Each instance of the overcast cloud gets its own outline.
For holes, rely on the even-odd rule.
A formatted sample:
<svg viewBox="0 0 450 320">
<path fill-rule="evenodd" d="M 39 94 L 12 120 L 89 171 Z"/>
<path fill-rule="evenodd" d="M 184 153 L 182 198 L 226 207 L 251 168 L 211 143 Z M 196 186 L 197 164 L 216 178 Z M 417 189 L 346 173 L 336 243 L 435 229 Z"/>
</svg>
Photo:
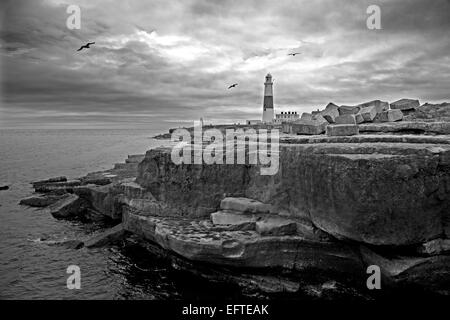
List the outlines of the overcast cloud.
<svg viewBox="0 0 450 320">
<path fill-rule="evenodd" d="M 162 123 L 189 121 L 203 117 L 208 120 L 234 122 L 261 117 L 264 74 L 270 72 L 275 79 L 274 88 L 276 111 L 309 111 L 323 107 L 331 101 L 337 104 L 354 104 L 374 99 L 392 101 L 405 97 L 418 98 L 422 103 L 450 101 L 450 0 L 361 1 L 327 0 L 314 1 L 216 0 L 151 0 L 94 1 L 82 0 L 16 0 L 2 1 L 0 23 L 1 91 L 0 127 L 108 126 L 113 127 L 143 127 L 155 122 Z M 81 31 L 66 29 L 67 9 L 68 4 L 78 4 L 82 11 Z M 367 7 L 374 3 L 381 7 L 382 30 L 370 30 L 366 28 Z M 79 46 L 89 41 L 97 42 L 91 49 L 76 52 Z M 227 90 L 228 84 L 240 83 L 234 90 Z M 295 57 L 286 55 L 295 51 L 303 52 Z"/>
</svg>

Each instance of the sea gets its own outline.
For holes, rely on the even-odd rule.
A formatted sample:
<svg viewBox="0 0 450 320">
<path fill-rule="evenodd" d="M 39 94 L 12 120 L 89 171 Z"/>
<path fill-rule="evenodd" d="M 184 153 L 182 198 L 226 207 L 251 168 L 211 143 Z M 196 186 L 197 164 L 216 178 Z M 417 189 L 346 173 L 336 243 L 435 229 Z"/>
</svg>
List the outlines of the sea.
<svg viewBox="0 0 450 320">
<path fill-rule="evenodd" d="M 229 298 L 231 294 L 238 298 L 241 293 L 224 290 L 197 276 L 174 267 L 164 259 L 151 253 L 135 242 L 129 241 L 96 249 L 72 249 L 54 244 L 62 241 L 88 238 L 109 227 L 102 222 L 86 223 L 75 221 L 57 220 L 50 215 L 47 209 L 37 209 L 19 205 L 19 200 L 34 194 L 30 182 L 57 176 L 80 177 L 90 172 L 109 169 L 116 163 L 124 161 L 128 154 L 144 154 L 147 150 L 169 143 L 162 140 L 152 139 L 162 130 L 132 129 L 0 129 L 0 186 L 8 185 L 10 190 L 0 191 L 0 299 L 111 299 L 192 300 Z M 67 272 L 72 264 L 80 268 L 80 289 L 69 289 L 66 282 L 72 274 Z"/>
</svg>

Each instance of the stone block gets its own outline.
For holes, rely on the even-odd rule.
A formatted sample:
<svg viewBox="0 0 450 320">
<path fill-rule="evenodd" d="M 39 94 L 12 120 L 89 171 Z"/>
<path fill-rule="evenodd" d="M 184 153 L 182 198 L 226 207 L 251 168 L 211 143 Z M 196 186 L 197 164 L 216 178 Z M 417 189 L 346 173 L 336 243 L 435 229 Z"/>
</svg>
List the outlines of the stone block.
<svg viewBox="0 0 450 320">
<path fill-rule="evenodd" d="M 339 125 L 329 125 L 327 128 L 327 135 L 330 136 L 348 136 L 355 135 L 359 134 L 359 130 L 357 125 L 345 124 L 341 124 Z"/>
<path fill-rule="evenodd" d="M 121 223 L 105 231 L 100 234 L 95 236 L 84 243 L 84 247 L 91 248 L 100 247 L 105 245 L 110 244 L 119 240 L 124 236 L 125 232 L 122 223 Z"/>
<path fill-rule="evenodd" d="M 354 114 L 355 114 L 359 112 L 360 108 L 359 106 L 341 106 L 338 108 L 340 116 L 341 115 Z"/>
<path fill-rule="evenodd" d="M 385 111 L 380 114 L 379 115 L 378 120 L 382 122 L 392 122 L 399 121 L 403 119 L 403 115 L 402 111 L 397 109 L 395 109 L 391 110 Z"/>
<path fill-rule="evenodd" d="M 338 106 L 332 103 L 329 103 L 321 113 L 321 114 L 329 123 L 333 123 L 335 122 L 335 118 L 339 116 L 339 113 Z"/>
<path fill-rule="evenodd" d="M 242 213 L 269 213 L 273 210 L 271 205 L 262 203 L 262 202 L 252 199 L 240 197 L 241 198 L 227 197 L 222 200 L 219 207 L 223 210 L 230 210 Z"/>
<path fill-rule="evenodd" d="M 292 130 L 291 128 L 293 134 L 310 135 L 318 135 L 324 133 L 329 122 L 325 120 L 325 122 L 318 120 L 298 120 L 300 121 L 293 122 L 291 125 Z"/>
<path fill-rule="evenodd" d="M 362 115 L 364 121 L 367 122 L 372 122 L 375 118 L 377 114 L 377 110 L 375 106 L 371 106 L 363 108 L 360 110 L 360 114 Z"/>
<path fill-rule="evenodd" d="M 401 99 L 397 101 L 390 104 L 390 108 L 392 109 L 405 110 L 413 110 L 419 107 L 420 105 L 419 101 L 418 100 L 408 99 Z"/>
<path fill-rule="evenodd" d="M 353 125 L 357 123 L 356 120 L 356 116 L 353 114 L 344 114 L 346 115 L 342 115 L 336 118 L 335 121 L 336 124 L 353 124 Z"/>
<path fill-rule="evenodd" d="M 68 195 L 54 204 L 50 205 L 50 213 L 56 218 L 73 218 L 80 215 L 84 211 L 85 205 L 84 201 L 76 195 L 72 194 Z"/>
<path fill-rule="evenodd" d="M 378 100 L 372 100 L 374 101 L 367 102 L 359 105 L 359 106 L 361 109 L 369 107 L 375 107 L 376 111 L 376 113 L 382 113 L 383 111 L 387 111 L 389 108 L 389 103 L 387 102 L 382 101 Z"/>
<path fill-rule="evenodd" d="M 311 120 L 313 119 L 312 114 L 308 113 L 302 113 L 301 118 L 301 120 Z"/>
<path fill-rule="evenodd" d="M 257 220 L 259 217 L 256 215 L 249 214 L 245 215 L 242 214 L 237 212 L 223 211 L 218 211 L 216 212 L 215 212 L 210 215 L 211 221 L 214 225 L 234 225 L 232 226 L 247 224 L 254 224 Z"/>
<path fill-rule="evenodd" d="M 357 124 L 363 123 L 364 122 L 364 118 L 363 118 L 361 113 L 357 113 L 356 115 L 355 113 L 355 120 Z"/>
<path fill-rule="evenodd" d="M 277 216 L 272 216 L 274 217 L 270 217 L 259 219 L 261 220 L 256 221 L 256 231 L 262 236 L 274 236 L 295 235 L 297 232 L 297 222 L 281 217 Z"/>
<path fill-rule="evenodd" d="M 55 203 L 65 197 L 67 196 L 65 195 L 50 195 L 46 196 L 33 196 L 20 200 L 19 205 L 24 205 L 32 207 L 46 207 L 50 205 Z"/>
</svg>

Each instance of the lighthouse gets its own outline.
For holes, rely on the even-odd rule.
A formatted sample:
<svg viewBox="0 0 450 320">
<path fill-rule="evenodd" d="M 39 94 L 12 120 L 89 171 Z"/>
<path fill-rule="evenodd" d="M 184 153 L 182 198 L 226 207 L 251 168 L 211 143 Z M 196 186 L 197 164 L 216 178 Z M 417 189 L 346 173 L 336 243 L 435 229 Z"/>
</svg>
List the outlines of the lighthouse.
<svg viewBox="0 0 450 320">
<path fill-rule="evenodd" d="M 264 91 L 263 110 L 263 114 L 262 121 L 265 122 L 272 122 L 274 118 L 273 97 L 273 83 L 271 74 L 270 73 L 266 75 L 266 79 L 264 85 Z"/>
</svg>

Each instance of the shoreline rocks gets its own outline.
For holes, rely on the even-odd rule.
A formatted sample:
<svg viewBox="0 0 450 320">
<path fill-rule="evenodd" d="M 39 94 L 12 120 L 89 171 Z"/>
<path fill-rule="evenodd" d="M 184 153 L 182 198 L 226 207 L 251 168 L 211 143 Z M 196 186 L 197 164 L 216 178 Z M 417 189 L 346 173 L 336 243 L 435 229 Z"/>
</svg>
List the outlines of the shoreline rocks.
<svg viewBox="0 0 450 320">
<path fill-rule="evenodd" d="M 188 219 L 179 219 L 145 216 L 129 212 L 124 216 L 124 226 L 126 230 L 158 244 L 163 248 L 171 251 L 191 261 L 202 262 L 224 266 L 231 266 L 239 268 L 269 268 L 280 267 L 297 270 L 304 270 L 310 268 L 316 268 L 329 272 L 338 271 L 346 273 L 357 270 L 361 263 L 356 254 L 350 249 L 336 243 L 308 241 L 301 237 L 293 236 L 272 236 L 262 237 L 255 231 L 215 231 L 208 222 Z"/>
<path fill-rule="evenodd" d="M 125 231 L 122 223 L 121 223 L 109 229 L 108 229 L 84 242 L 84 246 L 87 248 L 95 248 L 104 246 L 108 244 L 111 244 L 118 241 L 122 239 L 125 234 Z"/>
<path fill-rule="evenodd" d="M 55 203 L 65 197 L 65 195 L 41 195 L 37 196 L 33 196 L 20 200 L 19 205 L 24 205 L 32 207 L 36 207 L 41 208 L 46 207 Z"/>
<path fill-rule="evenodd" d="M 50 214 L 54 217 L 59 219 L 63 218 L 66 219 L 72 219 L 82 215 L 85 210 L 87 206 L 85 202 L 76 195 L 72 194 L 68 194 L 60 200 L 53 204 L 49 206 Z"/>
</svg>

